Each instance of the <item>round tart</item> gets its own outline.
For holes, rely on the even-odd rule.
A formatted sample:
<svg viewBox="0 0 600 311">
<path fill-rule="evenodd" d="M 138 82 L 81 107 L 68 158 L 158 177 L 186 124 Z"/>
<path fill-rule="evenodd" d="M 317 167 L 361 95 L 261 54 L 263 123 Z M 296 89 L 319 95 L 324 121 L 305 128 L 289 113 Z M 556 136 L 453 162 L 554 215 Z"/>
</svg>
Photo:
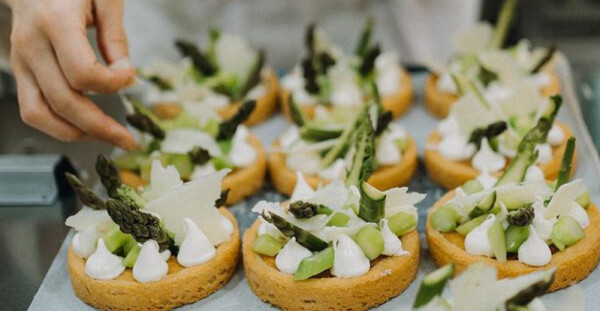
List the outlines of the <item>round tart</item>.
<svg viewBox="0 0 600 311">
<path fill-rule="evenodd" d="M 447 117 L 453 103 L 458 99 L 458 95 L 456 94 L 440 90 L 437 86 L 439 77 L 435 74 L 430 74 L 427 78 L 425 84 L 425 107 L 434 117 L 442 119 Z M 558 77 L 554 70 L 546 69 L 545 71 L 549 78 L 549 84 L 543 87 L 540 91 L 542 96 L 547 97 L 560 93 L 560 82 Z"/>
<path fill-rule="evenodd" d="M 224 208 L 219 208 L 220 213 L 228 218 L 233 225 L 234 230 L 229 241 L 219 245 L 216 249 L 216 256 L 206 263 L 188 268 L 181 267 L 173 256 L 168 260 L 169 274 L 159 281 L 148 283 L 139 283 L 132 277 L 132 270 L 128 269 L 114 280 L 97 280 L 90 277 L 85 272 L 86 260 L 77 256 L 70 247 L 68 253 L 68 268 L 74 292 L 84 302 L 96 308 L 103 310 L 143 311 L 150 310 L 170 310 L 179 306 L 195 302 L 210 295 L 225 285 L 231 278 L 236 270 L 239 255 L 240 241 L 238 225 L 234 216 Z"/>
<path fill-rule="evenodd" d="M 246 277 L 251 290 L 262 300 L 288 311 L 301 310 L 367 310 L 383 303 L 403 292 L 411 283 L 417 275 L 419 259 L 419 242 L 418 233 L 415 229 L 401 238 L 403 249 L 410 252 L 410 256 L 388 257 L 377 259 L 372 262 L 369 272 L 361 276 L 350 278 L 339 278 L 328 275 L 301 281 L 294 281 L 294 276 L 282 273 L 275 267 L 274 259 L 254 252 L 252 246 L 257 236 L 257 232 L 261 223 L 258 219 L 243 235 L 243 260 Z"/>
<path fill-rule="evenodd" d="M 395 187 L 403 186 L 409 183 L 416 171 L 418 166 L 418 158 L 416 144 L 413 138 L 407 135 L 407 147 L 402 153 L 401 161 L 394 165 L 381 166 L 373 172 L 368 181 L 372 185 L 378 189 L 385 190 Z M 270 151 L 268 158 L 268 166 L 272 182 L 275 188 L 280 192 L 289 195 L 293 192 L 297 179 L 296 171 L 286 164 L 286 157 L 284 153 L 279 151 Z M 326 184 L 330 182 L 317 176 L 304 176 L 307 183 L 314 188 L 321 184 Z M 271 149 L 275 150 L 279 149 L 279 145 L 276 141 Z"/>
<path fill-rule="evenodd" d="M 230 205 L 238 202 L 258 192 L 262 188 L 265 179 L 267 164 L 267 158 L 263 147 L 259 139 L 249 132 L 247 140 L 257 153 L 255 161 L 251 166 L 236 168 L 223 179 L 222 189 L 229 189 L 226 204 Z M 148 182 L 141 178 L 140 175 L 132 171 L 124 170 L 120 170 L 119 172 L 123 183 L 135 188 L 146 185 Z"/>
<path fill-rule="evenodd" d="M 590 224 L 584 231 L 584 237 L 573 245 L 568 247 L 563 251 L 553 253 L 551 260 L 547 265 L 540 267 L 530 266 L 516 260 L 509 260 L 505 263 L 499 263 L 496 259 L 472 255 L 466 252 L 464 245 L 465 238 L 457 232 L 442 233 L 434 229 L 430 221 L 432 214 L 454 196 L 455 190 L 446 194 L 435 203 L 428 213 L 426 229 L 429 252 L 438 266 L 454 263 L 457 273 L 464 272 L 471 264 L 480 263 L 491 266 L 497 269 L 499 278 L 516 277 L 552 267 L 556 268 L 555 280 L 548 290 L 554 291 L 574 284 L 586 278 L 596 267 L 600 258 L 600 220 L 596 206 L 591 203 L 586 209 Z"/>
<path fill-rule="evenodd" d="M 395 94 L 382 96 L 382 103 L 384 110 L 392 112 L 394 119 L 404 114 L 410 107 L 412 99 L 412 85 L 410 76 L 406 70 L 400 67 L 401 75 L 400 83 L 397 91 Z M 284 115 L 288 120 L 291 120 L 289 101 L 290 91 L 284 87 L 281 87 L 280 94 L 280 98 L 281 108 Z M 305 115 L 310 119 L 314 118 L 315 110 L 315 106 L 313 105 L 308 106 L 306 105 L 300 106 Z M 326 108 L 330 110 L 332 108 Z"/>
<path fill-rule="evenodd" d="M 424 154 L 424 163 L 431 179 L 436 183 L 447 189 L 453 189 L 460 186 L 468 181 L 476 178 L 481 173 L 471 166 L 471 160 L 462 161 L 458 162 L 449 160 L 441 155 L 438 151 L 431 148 L 426 148 Z M 552 180 L 556 179 L 560 167 L 561 159 L 567 143 L 567 139 L 563 139 L 561 144 L 552 148 L 552 161 L 539 165 L 543 172 L 546 179 Z M 440 140 L 440 136 L 437 130 L 431 133 L 426 141 L 426 145 L 436 145 Z M 563 132 L 565 137 L 571 137 L 572 133 L 568 126 L 562 123 L 558 123 Z M 573 159 L 573 167 L 577 168 L 577 152 L 575 152 Z M 571 171 L 574 173 L 575 169 Z"/>
</svg>

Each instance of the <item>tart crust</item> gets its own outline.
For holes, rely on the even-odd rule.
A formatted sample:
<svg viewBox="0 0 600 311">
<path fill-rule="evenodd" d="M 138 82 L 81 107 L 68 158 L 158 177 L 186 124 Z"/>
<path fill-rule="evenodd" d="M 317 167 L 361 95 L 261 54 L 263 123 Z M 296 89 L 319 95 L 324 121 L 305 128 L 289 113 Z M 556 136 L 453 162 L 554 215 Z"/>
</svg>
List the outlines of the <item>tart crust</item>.
<svg viewBox="0 0 600 311">
<path fill-rule="evenodd" d="M 403 248 L 410 252 L 410 256 L 390 257 L 383 257 L 371 263 L 371 268 L 367 274 L 352 278 L 323 277 L 294 282 L 292 275 L 282 273 L 275 268 L 272 258 L 260 256 L 251 249 L 261 222 L 258 219 L 245 233 L 243 237 L 243 260 L 246 277 L 251 290 L 262 300 L 288 311 L 307 311 L 314 310 L 347 311 L 366 310 L 381 304 L 398 295 L 406 289 L 416 277 L 419 261 L 419 240 L 416 229 L 401 238 Z"/>
<path fill-rule="evenodd" d="M 231 205 L 236 203 L 260 191 L 264 183 L 266 173 L 267 159 L 265 151 L 259 139 L 249 132 L 248 141 L 256 151 L 257 155 L 255 162 L 250 166 L 236 169 L 224 177 L 222 184 L 222 189 L 230 189 L 226 204 Z M 146 185 L 147 181 L 143 180 L 139 175 L 131 171 L 121 170 L 119 172 L 123 183 L 135 188 Z"/>
<path fill-rule="evenodd" d="M 407 135 L 409 144 L 406 150 L 402 152 L 401 161 L 394 165 L 381 166 L 372 174 L 368 180 L 369 183 L 378 189 L 385 190 L 395 187 L 403 186 L 409 183 L 418 168 L 418 159 L 416 143 L 413 138 Z M 286 158 L 284 153 L 277 151 L 270 151 L 268 158 L 268 165 L 269 171 L 273 185 L 278 191 L 287 195 L 291 195 L 296 185 L 296 171 L 286 164 Z M 329 181 L 314 175 L 304 175 L 306 181 L 312 188 L 316 188 L 321 184 L 327 184 Z M 275 150 L 279 148 L 278 142 L 275 142 L 271 148 Z"/>
<path fill-rule="evenodd" d="M 426 80 L 425 85 L 425 105 L 430 114 L 437 118 L 445 118 L 449 113 L 451 106 L 458 98 L 456 94 L 439 90 L 437 86 L 438 76 L 434 74 L 430 74 Z M 560 82 L 556 72 L 552 69 L 546 69 L 544 70 L 550 78 L 550 84 L 541 89 L 542 96 L 547 97 L 560 93 Z"/>
<path fill-rule="evenodd" d="M 81 300 L 90 305 L 101 310 L 124 311 L 170 310 L 179 306 L 195 302 L 210 295 L 225 285 L 235 273 L 239 256 L 240 243 L 238 225 L 233 215 L 224 208 L 220 208 L 220 212 L 232 222 L 234 231 L 229 241 L 218 246 L 216 250 L 216 256 L 207 263 L 188 268 L 181 267 L 173 256 L 168 260 L 169 272 L 161 281 L 147 283 L 139 283 L 133 279 L 132 270 L 128 269 L 115 280 L 97 280 L 88 276 L 85 271 L 85 259 L 78 257 L 69 246 L 68 257 L 68 268 L 74 292 Z"/>
<path fill-rule="evenodd" d="M 455 266 L 455 273 L 459 274 L 477 261 L 497 268 L 499 278 L 515 277 L 551 267 L 556 267 L 555 280 L 548 291 L 554 291 L 574 284 L 586 278 L 596 267 L 600 258 L 600 220 L 597 208 L 592 202 L 586 209 L 591 223 L 585 230 L 585 235 L 581 240 L 564 251 L 553 254 L 550 263 L 542 267 L 535 267 L 527 265 L 516 260 L 510 260 L 504 264 L 498 263 L 495 259 L 468 254 L 464 249 L 464 237 L 455 232 L 449 233 L 440 233 L 432 227 L 429 221 L 429 216 L 438 208 L 453 197 L 453 190 L 439 199 L 429 211 L 426 228 L 429 251 L 437 265 L 441 266 L 453 262 Z"/>
<path fill-rule="evenodd" d="M 436 150 L 429 148 L 425 148 L 424 155 L 424 162 L 430 177 L 434 182 L 447 189 L 453 189 L 458 187 L 470 180 L 477 178 L 479 172 L 471 166 L 471 161 L 467 160 L 458 162 L 449 160 L 445 158 Z M 553 158 L 550 162 L 539 165 L 547 180 L 553 180 L 557 178 L 561 162 L 568 138 L 572 136 L 572 132 L 566 124 L 558 123 L 565 135 L 564 141 L 559 145 L 552 148 Z M 435 145 L 442 139 L 436 129 L 429 136 L 426 142 L 426 146 Z M 574 174 L 577 167 L 578 152 L 576 150 L 573 156 L 573 162 L 571 174 Z"/>
<path fill-rule="evenodd" d="M 393 112 L 394 119 L 404 114 L 410 107 L 412 99 L 412 84 L 410 76 L 406 70 L 400 67 L 401 73 L 400 89 L 393 95 L 382 96 L 382 103 L 384 110 Z M 284 116 L 289 120 L 291 120 L 289 105 L 289 99 L 290 91 L 281 86 L 280 95 L 281 108 Z M 304 114 L 311 119 L 314 117 L 315 110 L 315 106 L 301 106 Z"/>
</svg>

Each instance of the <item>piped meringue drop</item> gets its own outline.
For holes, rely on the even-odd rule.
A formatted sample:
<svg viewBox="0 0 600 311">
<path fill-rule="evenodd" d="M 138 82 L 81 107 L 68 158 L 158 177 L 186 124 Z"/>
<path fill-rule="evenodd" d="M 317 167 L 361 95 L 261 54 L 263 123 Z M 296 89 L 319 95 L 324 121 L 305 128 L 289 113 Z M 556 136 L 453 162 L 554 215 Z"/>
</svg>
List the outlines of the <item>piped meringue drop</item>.
<svg viewBox="0 0 600 311">
<path fill-rule="evenodd" d="M 137 259 L 133 267 L 133 275 L 134 279 L 141 283 L 147 283 L 161 280 L 168 272 L 168 265 L 159 251 L 159 246 L 157 242 L 153 240 L 148 240 L 143 244 Z"/>
<path fill-rule="evenodd" d="M 335 277 L 348 278 L 359 276 L 367 273 L 370 268 L 370 262 L 360 247 L 347 235 L 340 235 L 334 242 L 334 263 L 331 272 Z"/>
<path fill-rule="evenodd" d="M 184 226 L 185 236 L 183 241 L 180 246 L 177 260 L 179 264 L 185 267 L 190 267 L 205 263 L 214 258 L 216 254 L 216 250 L 210 241 L 197 225 L 189 218 L 184 218 Z"/>
<path fill-rule="evenodd" d="M 552 255 L 549 247 L 541 237 L 537 233 L 534 227 L 530 226 L 530 233 L 528 239 L 519 247 L 518 252 L 518 260 L 523 263 L 533 266 L 543 266 L 549 263 Z"/>
<path fill-rule="evenodd" d="M 83 230 L 77 232 L 73 237 L 71 245 L 73 252 L 77 255 L 82 258 L 87 258 L 94 253 L 99 236 L 99 235 L 95 227 L 90 227 Z"/>
<path fill-rule="evenodd" d="M 384 241 L 384 248 L 383 255 L 392 256 L 400 256 L 409 255 L 410 252 L 403 250 L 402 244 L 400 239 L 392 232 L 388 225 L 388 219 L 381 219 L 381 233 L 383 237 Z"/>
<path fill-rule="evenodd" d="M 123 258 L 113 254 L 107 249 L 103 239 L 98 239 L 97 246 L 95 252 L 87 259 L 85 267 L 86 274 L 92 278 L 102 280 L 109 280 L 114 279 L 121 275 L 126 268 L 121 264 Z"/>
<path fill-rule="evenodd" d="M 312 252 L 296 242 L 295 238 L 291 238 L 287 243 L 281 250 L 277 255 L 275 259 L 275 263 L 278 270 L 284 273 L 289 274 L 294 274 L 296 271 L 302 259 L 312 256 Z"/>
</svg>

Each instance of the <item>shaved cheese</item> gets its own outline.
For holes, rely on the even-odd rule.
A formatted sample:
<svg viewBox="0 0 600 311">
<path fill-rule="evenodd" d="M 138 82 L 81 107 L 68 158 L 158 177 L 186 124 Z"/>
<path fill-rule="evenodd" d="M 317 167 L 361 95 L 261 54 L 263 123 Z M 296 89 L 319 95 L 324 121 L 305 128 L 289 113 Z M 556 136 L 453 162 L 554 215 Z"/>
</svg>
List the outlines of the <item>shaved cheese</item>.
<svg viewBox="0 0 600 311">
<path fill-rule="evenodd" d="M 175 129 L 166 132 L 165 137 L 161 144 L 161 151 L 165 153 L 186 154 L 194 148 L 197 147 L 201 147 L 207 150 L 211 156 L 218 157 L 222 155 L 222 152 L 214 138 L 207 133 L 192 129 Z"/>
<path fill-rule="evenodd" d="M 548 219 L 556 217 L 568 213 L 571 207 L 571 203 L 575 201 L 577 197 L 586 191 L 586 188 L 584 184 L 582 179 L 577 179 L 575 180 L 563 185 L 556 191 L 544 212 L 544 218 Z"/>
<path fill-rule="evenodd" d="M 452 43 L 457 50 L 463 53 L 476 53 L 485 50 L 489 44 L 492 37 L 493 31 L 492 26 L 488 23 L 481 22 L 472 27 L 456 32 L 452 39 Z"/>
<path fill-rule="evenodd" d="M 106 231 L 113 223 L 112 219 L 111 219 L 106 210 L 95 210 L 86 206 L 85 206 L 76 214 L 68 217 L 65 222 L 66 225 L 73 228 L 78 231 L 82 231 L 91 228 L 97 228 L 101 232 Z"/>
</svg>

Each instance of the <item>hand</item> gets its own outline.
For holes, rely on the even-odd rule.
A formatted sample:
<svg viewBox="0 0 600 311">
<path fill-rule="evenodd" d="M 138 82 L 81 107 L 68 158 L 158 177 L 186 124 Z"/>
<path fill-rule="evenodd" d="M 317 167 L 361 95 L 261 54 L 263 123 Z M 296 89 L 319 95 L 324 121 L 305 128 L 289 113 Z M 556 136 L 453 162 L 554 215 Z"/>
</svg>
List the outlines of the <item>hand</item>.
<svg viewBox="0 0 600 311">
<path fill-rule="evenodd" d="M 5 0 L 12 12 L 11 55 L 11 67 L 17 82 L 18 98 L 21 116 L 25 123 L 62 141 L 101 140 L 106 141 L 126 149 L 132 149 L 135 144 L 133 137 L 123 126 L 102 112 L 83 92 L 112 93 L 129 84 L 135 79 L 135 70 L 128 58 L 127 41 L 123 25 L 123 4 L 121 0 Z M 95 26 L 102 56 L 109 65 L 105 66 L 98 61 L 86 36 L 86 26 Z"/>
</svg>

